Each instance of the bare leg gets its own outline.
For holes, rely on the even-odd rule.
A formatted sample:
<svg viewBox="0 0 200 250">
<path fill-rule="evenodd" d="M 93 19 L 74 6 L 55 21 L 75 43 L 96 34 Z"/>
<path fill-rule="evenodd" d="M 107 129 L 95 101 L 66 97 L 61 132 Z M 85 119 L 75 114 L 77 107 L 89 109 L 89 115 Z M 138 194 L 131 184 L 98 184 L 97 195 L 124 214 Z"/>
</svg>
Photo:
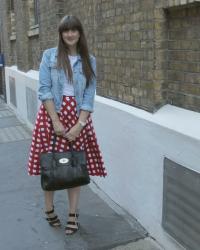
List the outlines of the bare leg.
<svg viewBox="0 0 200 250">
<path fill-rule="evenodd" d="M 81 187 L 79 185 L 78 187 L 72 188 L 67 189 L 68 193 L 69 205 L 69 212 L 71 213 L 75 213 L 77 209 L 79 200 L 80 192 Z"/>
<path fill-rule="evenodd" d="M 54 191 L 44 191 L 45 201 L 45 207 L 46 211 L 48 211 L 52 209 L 53 207 L 53 203 Z"/>
<path fill-rule="evenodd" d="M 53 205 L 54 191 L 44 191 L 45 201 L 45 211 L 51 211 L 53 209 Z M 49 218 L 52 218 L 56 216 L 56 215 L 54 212 L 47 215 Z M 55 224 L 54 222 L 54 226 L 60 225 L 60 222 L 56 222 Z"/>
<path fill-rule="evenodd" d="M 79 200 L 81 187 L 79 185 L 78 187 L 67 189 L 68 194 L 69 206 L 69 213 L 77 213 L 77 209 Z M 69 219 L 71 221 L 76 221 L 76 217 L 74 217 L 70 216 Z M 66 233 L 70 233 L 73 231 L 69 229 L 68 230 L 67 228 Z M 70 225 L 70 227 L 78 228 L 77 227 L 77 225 Z"/>
</svg>

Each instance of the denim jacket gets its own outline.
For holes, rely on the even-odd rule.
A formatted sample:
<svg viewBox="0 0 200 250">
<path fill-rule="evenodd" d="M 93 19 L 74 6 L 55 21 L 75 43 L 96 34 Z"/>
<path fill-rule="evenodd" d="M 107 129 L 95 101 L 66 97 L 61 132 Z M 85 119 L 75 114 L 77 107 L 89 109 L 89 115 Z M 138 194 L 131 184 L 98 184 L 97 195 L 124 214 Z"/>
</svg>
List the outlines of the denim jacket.
<svg viewBox="0 0 200 250">
<path fill-rule="evenodd" d="M 64 82 L 66 81 L 65 74 L 63 69 L 58 69 L 56 65 L 57 59 L 57 47 L 51 48 L 44 51 L 43 54 L 39 69 L 39 80 L 38 97 L 42 102 L 48 99 L 53 99 L 54 101 L 56 112 L 59 112 L 62 104 L 62 99 L 64 86 Z M 80 55 L 78 55 L 78 59 L 73 66 L 72 73 L 73 71 L 74 88 L 75 98 L 77 106 L 76 105 L 78 115 L 80 114 L 80 110 L 85 110 L 90 112 L 94 112 L 94 100 L 96 88 L 96 77 L 92 77 L 92 78 L 88 87 L 86 87 L 86 79 L 82 69 L 82 60 Z M 92 55 L 90 56 L 91 65 L 94 71 L 96 76 L 96 58 Z"/>
</svg>

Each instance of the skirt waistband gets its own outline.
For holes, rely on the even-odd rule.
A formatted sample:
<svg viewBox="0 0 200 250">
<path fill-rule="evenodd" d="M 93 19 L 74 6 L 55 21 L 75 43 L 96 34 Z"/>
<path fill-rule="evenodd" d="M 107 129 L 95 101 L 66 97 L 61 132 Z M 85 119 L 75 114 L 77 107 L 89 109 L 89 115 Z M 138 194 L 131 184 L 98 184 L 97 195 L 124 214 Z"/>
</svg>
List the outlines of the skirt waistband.
<svg viewBox="0 0 200 250">
<path fill-rule="evenodd" d="M 75 96 L 69 96 L 63 95 L 63 99 L 70 100 L 74 100 L 75 98 Z"/>
</svg>

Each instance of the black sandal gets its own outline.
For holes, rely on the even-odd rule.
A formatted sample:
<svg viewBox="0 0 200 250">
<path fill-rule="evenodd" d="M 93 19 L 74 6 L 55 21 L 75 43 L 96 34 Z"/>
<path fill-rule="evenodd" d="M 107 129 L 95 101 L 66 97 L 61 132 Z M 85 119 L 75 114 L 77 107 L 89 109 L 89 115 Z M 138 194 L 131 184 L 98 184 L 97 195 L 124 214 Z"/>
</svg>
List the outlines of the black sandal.
<svg viewBox="0 0 200 250">
<path fill-rule="evenodd" d="M 59 220 L 57 215 L 53 216 L 55 217 L 47 217 L 45 218 L 48 222 L 50 226 L 55 227 L 60 227 L 61 225 L 60 220 Z M 54 205 L 52 209 L 53 210 L 47 211 L 45 211 L 45 214 L 50 215 L 48 214 L 54 213 Z"/>
<path fill-rule="evenodd" d="M 65 232 L 66 235 L 71 235 L 78 231 L 80 223 L 76 221 L 70 221 L 70 219 L 67 223 L 67 226 L 65 227 L 65 231 L 68 230 L 73 231 L 69 233 L 67 233 Z M 72 217 L 76 217 L 78 219 L 79 214 L 77 213 L 69 213 L 69 216 Z M 68 226 L 70 225 L 76 225 L 77 227 L 78 228 Z"/>
</svg>

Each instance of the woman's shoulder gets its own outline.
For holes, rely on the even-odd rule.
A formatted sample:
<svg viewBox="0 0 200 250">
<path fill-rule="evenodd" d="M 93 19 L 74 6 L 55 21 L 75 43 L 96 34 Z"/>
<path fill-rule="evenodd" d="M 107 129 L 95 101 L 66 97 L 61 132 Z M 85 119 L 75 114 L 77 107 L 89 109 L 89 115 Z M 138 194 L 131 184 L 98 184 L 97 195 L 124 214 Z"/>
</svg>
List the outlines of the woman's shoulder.
<svg viewBox="0 0 200 250">
<path fill-rule="evenodd" d="M 57 51 L 57 47 L 51 47 L 53 48 L 48 48 L 44 50 L 42 55 L 44 59 L 45 58 L 48 62 L 50 59 L 51 58 L 55 55 L 56 55 Z"/>
<path fill-rule="evenodd" d="M 45 54 L 50 55 L 52 53 L 57 51 L 57 47 L 54 47 L 46 49 L 42 52 Z"/>
</svg>

